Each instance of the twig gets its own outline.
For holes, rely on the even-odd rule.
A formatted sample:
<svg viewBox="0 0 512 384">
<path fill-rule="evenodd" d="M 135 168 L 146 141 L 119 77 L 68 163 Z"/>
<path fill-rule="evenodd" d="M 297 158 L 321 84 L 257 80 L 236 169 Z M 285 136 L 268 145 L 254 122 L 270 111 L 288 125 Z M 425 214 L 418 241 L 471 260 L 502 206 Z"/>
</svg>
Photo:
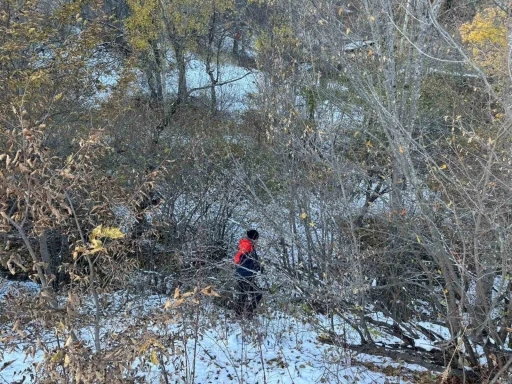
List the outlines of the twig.
<svg viewBox="0 0 512 384">
<path fill-rule="evenodd" d="M 489 383 L 490 384 L 496 384 L 501 375 L 506 372 L 508 368 L 512 365 L 512 358 L 510 358 L 507 362 L 498 372 L 494 377 Z"/>
<path fill-rule="evenodd" d="M 23 227 L 2 211 L 0 214 L 3 218 L 7 220 L 10 224 L 14 226 L 22 238 L 24 243 L 27 248 L 30 255 L 32 259 L 42 286 L 42 290 L 47 297 L 49 297 L 50 302 L 50 306 L 53 310 L 57 308 L 57 303 L 52 293 L 49 288 L 47 280 L 41 265 L 40 261 L 37 256 Z"/>
<path fill-rule="evenodd" d="M 89 265 L 89 286 L 93 297 L 95 308 L 94 336 L 94 340 L 96 352 L 101 352 L 100 335 L 100 321 L 101 317 L 99 299 L 95 284 L 95 280 L 94 265 L 90 256 L 86 255 L 87 260 Z M 70 208 L 74 217 L 77 228 L 79 232 L 82 243 L 85 247 L 86 243 L 85 238 L 77 217 L 75 209 L 69 194 L 66 189 L 65 194 L 70 206 Z"/>
</svg>

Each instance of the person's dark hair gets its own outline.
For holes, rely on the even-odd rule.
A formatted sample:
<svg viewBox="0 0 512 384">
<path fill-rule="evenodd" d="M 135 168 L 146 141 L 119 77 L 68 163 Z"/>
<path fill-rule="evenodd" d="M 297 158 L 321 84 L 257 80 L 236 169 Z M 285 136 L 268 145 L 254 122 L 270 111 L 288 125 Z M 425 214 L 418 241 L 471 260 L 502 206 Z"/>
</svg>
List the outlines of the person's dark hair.
<svg viewBox="0 0 512 384">
<path fill-rule="evenodd" d="M 259 234 L 256 230 L 252 229 L 247 231 L 247 237 L 252 240 L 257 240 L 259 238 Z"/>
</svg>

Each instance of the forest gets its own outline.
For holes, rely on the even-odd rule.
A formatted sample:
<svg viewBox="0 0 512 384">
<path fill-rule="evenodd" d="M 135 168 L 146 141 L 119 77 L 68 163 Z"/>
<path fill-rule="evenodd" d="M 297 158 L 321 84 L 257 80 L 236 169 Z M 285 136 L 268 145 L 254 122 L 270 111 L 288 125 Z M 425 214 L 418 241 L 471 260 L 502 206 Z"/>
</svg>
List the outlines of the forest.
<svg viewBox="0 0 512 384">
<path fill-rule="evenodd" d="M 511 383 L 512 372 L 512 1 L 499 0 L 0 0 L 0 384 L 7 383 L 309 383 Z M 262 269 L 257 278 L 263 298 L 253 318 L 236 317 L 233 307 L 237 299 L 234 261 L 238 241 L 250 228 L 259 230 L 258 252 Z"/>
</svg>

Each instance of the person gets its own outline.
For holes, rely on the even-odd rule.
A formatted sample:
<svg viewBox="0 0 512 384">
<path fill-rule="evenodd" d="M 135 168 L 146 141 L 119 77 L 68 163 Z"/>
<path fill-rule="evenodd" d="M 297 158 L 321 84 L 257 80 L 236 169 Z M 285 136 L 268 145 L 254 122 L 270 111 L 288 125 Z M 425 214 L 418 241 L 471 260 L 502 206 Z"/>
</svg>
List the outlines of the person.
<svg viewBox="0 0 512 384">
<path fill-rule="evenodd" d="M 238 294 L 236 306 L 237 313 L 241 315 L 252 315 L 258 304 L 262 298 L 262 294 L 255 280 L 257 274 L 261 269 L 256 249 L 259 233 L 253 229 L 247 230 L 246 237 L 239 239 L 238 250 L 234 258 L 235 264 L 237 265 L 236 274 L 238 289 Z"/>
</svg>

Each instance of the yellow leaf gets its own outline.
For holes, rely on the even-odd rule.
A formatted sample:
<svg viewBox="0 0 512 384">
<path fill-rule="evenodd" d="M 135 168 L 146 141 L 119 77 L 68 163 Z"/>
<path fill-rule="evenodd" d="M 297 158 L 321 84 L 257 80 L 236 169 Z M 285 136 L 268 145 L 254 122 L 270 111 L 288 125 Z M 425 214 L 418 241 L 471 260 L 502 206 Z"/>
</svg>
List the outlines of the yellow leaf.
<svg viewBox="0 0 512 384">
<path fill-rule="evenodd" d="M 91 233 L 90 238 L 90 239 L 94 239 L 98 237 L 102 230 L 102 225 L 98 225 L 100 226 L 95 227 Z"/>
<path fill-rule="evenodd" d="M 315 228 L 315 224 L 312 220 L 310 223 L 309 221 L 309 226 L 313 228 L 314 226 Z"/>
<path fill-rule="evenodd" d="M 70 335 L 67 339 L 66 344 L 65 342 L 65 347 L 66 347 L 70 346 L 73 340 L 71 336 Z"/>
<path fill-rule="evenodd" d="M 351 29 L 349 28 L 346 29 L 346 34 L 348 35 L 350 33 Z"/>
<path fill-rule="evenodd" d="M 95 249 L 101 248 L 102 244 L 102 241 L 94 238 L 92 239 L 91 240 L 91 244 L 92 244 L 91 248 L 94 249 Z"/>
<path fill-rule="evenodd" d="M 173 303 L 172 308 L 176 308 L 180 306 L 184 301 L 184 299 L 182 298 L 177 300 Z"/>
<path fill-rule="evenodd" d="M 399 146 L 399 151 L 400 153 L 404 153 L 404 150 L 402 146 Z"/>
<path fill-rule="evenodd" d="M 208 286 L 204 288 L 201 291 L 202 294 L 208 295 L 212 288 L 210 287 L 212 286 Z"/>
<path fill-rule="evenodd" d="M 421 239 L 417 234 L 416 236 L 417 241 L 420 245 L 422 243 Z"/>
<path fill-rule="evenodd" d="M 369 140 L 367 141 L 366 141 L 365 145 L 369 148 L 373 148 L 373 146 L 370 140 Z"/>
<path fill-rule="evenodd" d="M 119 228 L 115 227 L 107 227 L 103 229 L 101 233 L 101 237 L 103 237 L 111 239 L 115 239 L 124 238 L 125 236 L 125 234 L 121 232 L 121 230 Z"/>
<path fill-rule="evenodd" d="M 159 363 L 159 361 L 157 353 L 155 350 L 152 350 L 151 353 L 151 361 L 154 365 L 158 365 Z"/>
<path fill-rule="evenodd" d="M 338 11 L 338 15 L 341 16 L 343 12 L 343 9 L 340 7 Z"/>
<path fill-rule="evenodd" d="M 448 165 L 444 164 L 440 166 L 440 169 L 443 170 L 447 168 L 447 166 Z"/>
<path fill-rule="evenodd" d="M 301 219 L 305 220 L 308 216 L 305 212 L 304 212 L 300 215 Z"/>
<path fill-rule="evenodd" d="M 62 92 L 54 96 L 53 100 L 55 101 L 59 101 L 63 96 L 63 93 Z"/>
<path fill-rule="evenodd" d="M 58 362 L 62 357 L 62 351 L 60 350 L 58 350 L 52 357 L 50 361 L 53 363 Z"/>
<path fill-rule="evenodd" d="M 106 249 L 102 247 L 97 247 L 99 248 L 94 248 L 87 251 L 86 254 L 88 255 L 92 255 L 97 253 L 106 251 Z"/>
<path fill-rule="evenodd" d="M 371 21 L 375 21 L 375 17 L 373 15 L 369 17 L 370 22 Z"/>
<path fill-rule="evenodd" d="M 174 299 L 177 299 L 180 295 L 180 291 L 178 286 L 175 290 L 174 295 Z"/>
<path fill-rule="evenodd" d="M 73 179 L 76 177 L 72 174 L 71 173 L 71 169 L 69 168 L 67 168 L 62 171 L 61 171 L 60 175 L 65 178 L 68 179 Z"/>
<path fill-rule="evenodd" d="M 90 237 L 91 242 L 98 238 L 104 238 L 115 239 L 122 238 L 125 236 L 118 227 L 104 227 L 100 225 L 95 228 L 94 229 L 91 234 Z"/>
<path fill-rule="evenodd" d="M 66 354 L 64 358 L 64 366 L 66 367 L 68 366 L 70 362 L 70 358 L 68 354 Z"/>
<path fill-rule="evenodd" d="M 220 297 L 220 296 L 217 292 L 213 291 L 212 287 L 210 286 L 209 286 L 200 291 L 202 292 L 201 293 L 207 296 L 213 296 Z"/>
<path fill-rule="evenodd" d="M 470 45 L 472 49 L 473 55 L 478 63 L 492 72 L 497 72 L 502 70 L 505 59 L 505 55 L 507 43 L 507 29 L 506 27 L 507 13 L 503 10 L 497 7 L 489 7 L 483 9 L 475 15 L 471 22 L 462 24 L 459 28 L 460 34 L 463 42 Z"/>
<path fill-rule="evenodd" d="M 157 340 L 153 340 L 153 341 L 152 345 L 156 347 L 158 347 L 162 349 L 165 349 L 164 345 Z"/>
</svg>

